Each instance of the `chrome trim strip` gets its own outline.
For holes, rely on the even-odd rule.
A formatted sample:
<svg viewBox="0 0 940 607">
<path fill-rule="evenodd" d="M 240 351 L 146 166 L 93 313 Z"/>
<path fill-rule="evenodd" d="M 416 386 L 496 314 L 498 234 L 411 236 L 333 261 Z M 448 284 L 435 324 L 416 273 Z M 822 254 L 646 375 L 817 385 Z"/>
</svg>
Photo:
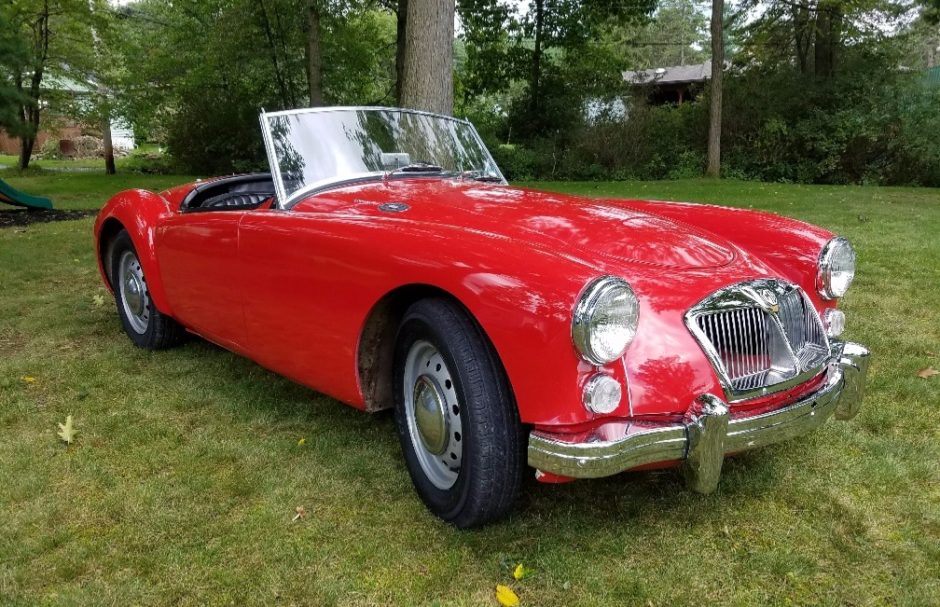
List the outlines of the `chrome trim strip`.
<svg viewBox="0 0 940 607">
<path fill-rule="evenodd" d="M 389 111 L 416 114 L 443 118 L 473 126 L 467 119 L 463 119 L 448 115 L 414 109 L 382 106 L 321 106 L 315 107 L 301 108 L 271 112 L 265 114 L 273 117 L 312 113 L 323 113 L 343 111 Z"/>
<path fill-rule="evenodd" d="M 660 424 L 632 422 L 619 440 L 590 440 L 583 442 L 568 442 L 546 432 L 534 431 L 529 434 L 528 464 L 541 471 L 574 478 L 594 478 L 612 475 L 642 465 L 683 460 L 690 489 L 703 492 L 714 489 L 720 472 L 721 461 L 725 455 L 768 445 L 808 433 L 821 425 L 834 414 L 839 420 L 857 414 L 863 396 L 870 352 L 859 344 L 838 342 L 833 346 L 838 355 L 829 360 L 826 383 L 813 393 L 791 404 L 763 414 L 730 419 L 726 403 L 713 395 L 705 394 L 694 402 L 684 423 Z"/>
<path fill-rule="evenodd" d="M 285 194 L 279 165 L 276 161 L 276 157 L 269 124 L 266 118 L 271 115 L 267 113 L 262 109 L 259 120 L 260 118 L 263 139 L 266 152 L 268 159 L 270 172 L 273 176 L 273 181 L 275 189 L 277 206 L 278 209 L 283 209 Z"/>
</svg>

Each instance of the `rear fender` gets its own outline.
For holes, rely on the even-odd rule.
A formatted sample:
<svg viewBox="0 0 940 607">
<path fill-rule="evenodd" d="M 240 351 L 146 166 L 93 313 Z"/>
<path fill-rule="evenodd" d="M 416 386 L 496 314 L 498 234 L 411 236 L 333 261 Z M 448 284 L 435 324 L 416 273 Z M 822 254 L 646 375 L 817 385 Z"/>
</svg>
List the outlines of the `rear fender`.
<svg viewBox="0 0 940 607">
<path fill-rule="evenodd" d="M 166 295 L 155 252 L 155 235 L 161 218 L 172 213 L 168 201 L 161 196 L 149 191 L 137 189 L 120 192 L 110 199 L 99 212 L 94 229 L 99 270 L 107 288 L 113 291 L 107 266 L 109 253 L 108 247 L 111 239 L 117 232 L 117 224 L 128 232 L 136 250 L 142 267 L 147 279 L 147 284 L 153 304 L 163 313 L 172 316 L 172 310 Z"/>
</svg>

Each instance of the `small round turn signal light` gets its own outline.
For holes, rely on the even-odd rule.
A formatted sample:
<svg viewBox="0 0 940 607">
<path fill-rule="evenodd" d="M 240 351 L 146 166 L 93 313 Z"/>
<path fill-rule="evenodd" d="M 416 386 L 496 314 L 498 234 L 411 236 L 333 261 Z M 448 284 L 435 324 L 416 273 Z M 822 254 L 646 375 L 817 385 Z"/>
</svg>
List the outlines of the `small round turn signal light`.
<svg viewBox="0 0 940 607">
<path fill-rule="evenodd" d="M 841 310 L 835 309 L 830 309 L 825 312 L 825 319 L 828 337 L 833 338 L 840 336 L 843 332 L 845 328 L 845 315 Z"/>
<path fill-rule="evenodd" d="M 590 378 L 585 385 L 583 399 L 584 405 L 589 411 L 599 414 L 610 414 L 619 406 L 622 396 L 622 391 L 620 383 L 610 375 L 599 373 Z"/>
</svg>

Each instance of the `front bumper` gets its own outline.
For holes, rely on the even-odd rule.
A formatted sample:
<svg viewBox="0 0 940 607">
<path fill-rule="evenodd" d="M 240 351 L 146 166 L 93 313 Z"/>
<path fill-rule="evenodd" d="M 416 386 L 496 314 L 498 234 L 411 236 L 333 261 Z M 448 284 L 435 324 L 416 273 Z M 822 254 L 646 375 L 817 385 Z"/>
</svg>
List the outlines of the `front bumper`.
<svg viewBox="0 0 940 607">
<path fill-rule="evenodd" d="M 710 492 L 717 486 L 724 455 L 772 444 L 810 432 L 834 415 L 837 419 L 848 420 L 856 415 L 863 399 L 870 352 L 859 343 L 832 343 L 833 356 L 828 364 L 825 381 L 818 390 L 788 405 L 762 414 L 732 418 L 727 404 L 711 394 L 701 395 L 682 423 L 660 424 L 649 422 L 614 422 L 603 432 L 587 440 L 567 441 L 563 435 L 534 431 L 529 435 L 528 464 L 544 473 L 573 478 L 593 478 L 607 476 L 644 465 L 682 461 L 690 488 L 700 492 Z"/>
</svg>

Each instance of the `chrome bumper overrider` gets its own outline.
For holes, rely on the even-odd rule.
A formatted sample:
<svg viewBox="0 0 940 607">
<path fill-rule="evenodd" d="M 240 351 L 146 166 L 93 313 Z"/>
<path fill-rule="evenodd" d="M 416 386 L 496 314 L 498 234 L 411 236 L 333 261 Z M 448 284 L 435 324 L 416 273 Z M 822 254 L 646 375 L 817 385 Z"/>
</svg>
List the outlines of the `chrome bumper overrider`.
<svg viewBox="0 0 940 607">
<path fill-rule="evenodd" d="M 683 423 L 659 424 L 641 422 L 621 424 L 617 439 L 598 437 L 582 442 L 567 442 L 562 436 L 535 431 L 530 434 L 528 450 L 528 465 L 544 472 L 575 478 L 603 477 L 643 465 L 682 460 L 689 488 L 702 493 L 716 489 L 724 455 L 771 444 L 807 433 L 821 425 L 832 415 L 841 420 L 851 419 L 857 414 L 863 398 L 870 353 L 865 347 L 854 343 L 834 342 L 825 380 L 818 390 L 786 406 L 758 415 L 732 418 L 727 403 L 709 393 L 700 397 Z"/>
</svg>

